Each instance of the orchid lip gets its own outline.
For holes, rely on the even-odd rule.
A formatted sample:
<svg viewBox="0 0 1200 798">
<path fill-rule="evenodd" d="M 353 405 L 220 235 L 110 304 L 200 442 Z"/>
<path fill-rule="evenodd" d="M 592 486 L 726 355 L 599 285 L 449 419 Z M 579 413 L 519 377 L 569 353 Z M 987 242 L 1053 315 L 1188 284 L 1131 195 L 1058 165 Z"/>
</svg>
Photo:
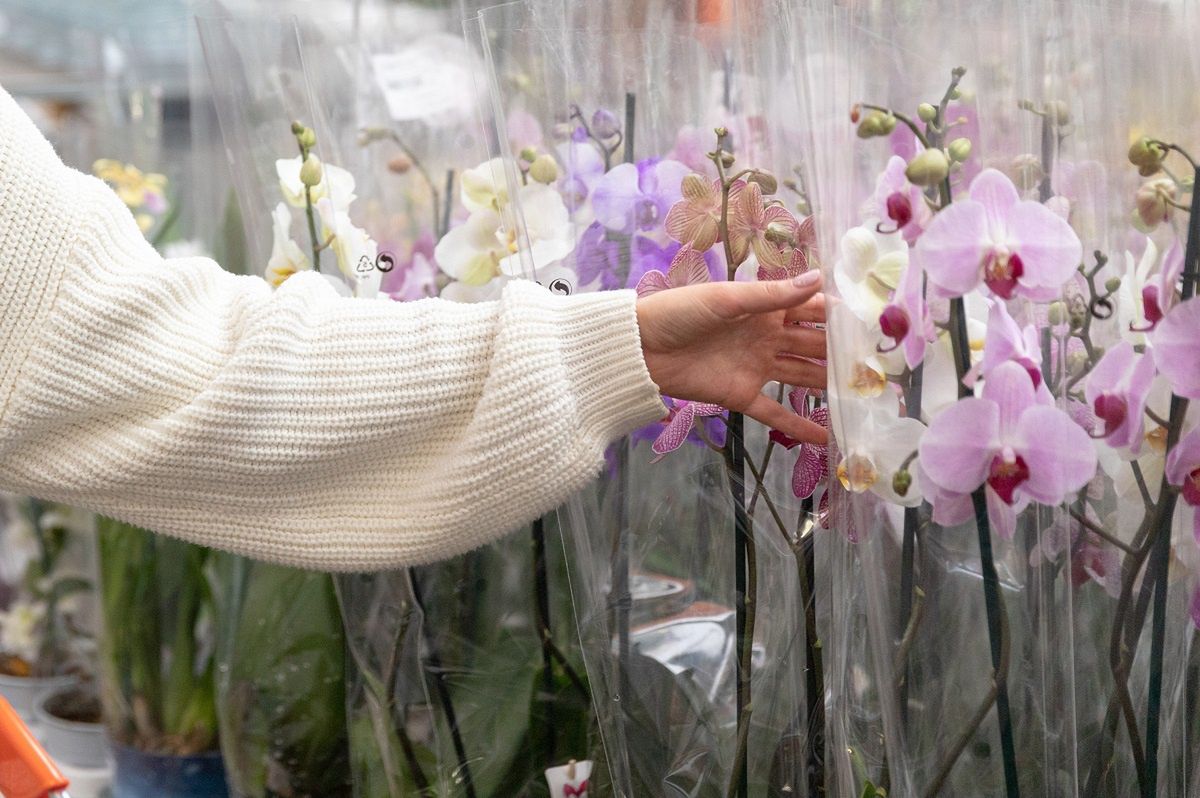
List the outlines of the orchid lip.
<svg viewBox="0 0 1200 798">
<path fill-rule="evenodd" d="M 987 483 L 1007 505 L 1013 504 L 1015 490 L 1031 477 L 1028 467 L 1023 458 L 1015 456 L 1010 460 L 1005 458 L 1001 453 L 994 457 L 990 466 Z"/>
<path fill-rule="evenodd" d="M 984 265 L 984 282 L 993 293 L 1006 300 L 1012 298 L 1020 279 L 1024 274 L 1023 262 L 1017 253 L 1010 254 L 993 252 L 988 255 Z"/>
<path fill-rule="evenodd" d="M 1099 437 L 1105 438 L 1114 434 L 1125 423 L 1128 413 L 1128 403 L 1122 397 L 1111 394 L 1100 394 L 1093 403 L 1093 409 L 1097 417 L 1104 422 L 1104 431 Z"/>
<path fill-rule="evenodd" d="M 1200 467 L 1191 472 L 1185 480 L 1181 492 L 1182 497 L 1187 504 L 1191 506 L 1200 508 Z"/>
</svg>

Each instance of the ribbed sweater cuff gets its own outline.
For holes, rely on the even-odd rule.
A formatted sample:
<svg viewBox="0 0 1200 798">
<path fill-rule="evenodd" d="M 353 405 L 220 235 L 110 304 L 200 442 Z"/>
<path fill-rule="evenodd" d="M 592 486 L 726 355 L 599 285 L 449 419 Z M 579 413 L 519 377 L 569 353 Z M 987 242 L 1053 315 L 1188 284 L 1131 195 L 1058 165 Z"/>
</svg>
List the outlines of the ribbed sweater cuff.
<svg viewBox="0 0 1200 798">
<path fill-rule="evenodd" d="M 568 378 L 573 381 L 579 416 L 580 430 L 583 434 L 606 443 L 665 416 L 666 408 L 644 362 L 636 313 L 636 294 L 630 289 L 565 297 L 557 307 L 562 333 L 562 355 Z"/>
</svg>

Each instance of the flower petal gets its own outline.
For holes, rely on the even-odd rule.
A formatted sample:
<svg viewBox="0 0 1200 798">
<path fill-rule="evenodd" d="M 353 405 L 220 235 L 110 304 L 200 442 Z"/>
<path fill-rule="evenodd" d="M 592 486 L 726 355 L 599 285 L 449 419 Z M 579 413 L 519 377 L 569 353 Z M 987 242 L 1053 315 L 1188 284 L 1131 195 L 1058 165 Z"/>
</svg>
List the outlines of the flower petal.
<svg viewBox="0 0 1200 798">
<path fill-rule="evenodd" d="M 1200 466 L 1200 426 L 1185 435 L 1181 439 L 1168 455 L 1166 462 L 1166 473 L 1169 483 L 1176 486 L 1182 486 L 1189 475 Z"/>
<path fill-rule="evenodd" d="M 1008 226 L 1006 221 L 1012 209 L 1018 203 L 1019 195 L 1011 179 L 997 169 L 985 169 L 972 182 L 969 189 L 970 198 L 981 205 L 986 215 L 987 233 L 994 243 L 1000 243 Z"/>
<path fill-rule="evenodd" d="M 1096 451 L 1088 434 L 1063 411 L 1057 408 L 1038 405 L 1027 409 L 1020 417 L 1017 432 L 1017 450 L 1029 469 L 1030 477 L 1018 489 L 1043 504 L 1053 505 L 1061 503 L 1067 495 L 1084 487 L 1095 475 L 1098 463 Z"/>
<path fill-rule="evenodd" d="M 951 297 L 961 296 L 977 287 L 981 281 L 983 256 L 989 243 L 987 214 L 982 204 L 968 200 L 955 203 L 939 213 L 918 241 L 915 250 L 930 281 L 945 295 Z"/>
<path fill-rule="evenodd" d="M 666 290 L 672 287 L 667 277 L 663 272 L 656 270 L 652 270 L 645 273 L 639 281 L 636 287 L 636 292 L 639 297 L 643 297 L 648 296 L 659 291 Z"/>
<path fill-rule="evenodd" d="M 919 455 L 922 467 L 931 481 L 941 489 L 960 494 L 970 493 L 984 482 L 992 458 L 999 445 L 998 437 L 1000 410 L 996 403 L 990 400 L 968 397 L 948 407 L 934 419 L 921 442 Z"/>
<path fill-rule="evenodd" d="M 1154 360 L 1159 371 L 1169 382 L 1177 395 L 1192 399 L 1200 399 L 1200 296 L 1177 305 L 1160 322 L 1151 336 Z"/>
<path fill-rule="evenodd" d="M 1018 203 L 1008 215 L 1008 240 L 1011 247 L 1020 257 L 1025 271 L 1017 280 L 1020 285 L 1033 288 L 1058 289 L 1075 273 L 1082 259 L 1082 244 L 1074 231 L 1066 221 L 1038 203 L 1028 201 Z"/>
<path fill-rule="evenodd" d="M 695 417 L 695 407 L 689 402 L 679 402 L 674 413 L 662 431 L 652 445 L 652 451 L 657 455 L 662 456 L 679 448 L 686 440 L 691 430 Z"/>
</svg>

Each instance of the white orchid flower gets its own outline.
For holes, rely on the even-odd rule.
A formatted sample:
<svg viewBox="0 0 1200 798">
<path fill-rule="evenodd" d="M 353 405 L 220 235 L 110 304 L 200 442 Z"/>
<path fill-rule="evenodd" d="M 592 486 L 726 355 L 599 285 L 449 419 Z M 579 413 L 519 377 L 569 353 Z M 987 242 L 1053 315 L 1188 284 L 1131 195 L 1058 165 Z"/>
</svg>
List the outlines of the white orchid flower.
<svg viewBox="0 0 1200 798">
<path fill-rule="evenodd" d="M 272 252 L 267 264 L 266 279 L 276 288 L 297 272 L 311 270 L 312 265 L 300 247 L 290 236 L 291 214 L 286 203 L 280 202 L 272 213 L 273 231 L 273 241 Z"/>
<path fill-rule="evenodd" d="M 532 183 L 521 188 L 518 197 L 529 246 L 529 256 L 534 268 L 539 271 L 563 259 L 573 250 L 574 246 L 570 216 L 562 197 L 556 190 L 543 184 Z M 498 263 L 501 273 L 511 276 L 527 276 L 513 235 L 508 240 L 508 254 Z"/>
<path fill-rule="evenodd" d="M 488 210 L 501 211 L 509 202 L 503 159 L 493 158 L 472 169 L 465 170 L 460 177 L 460 194 L 463 205 L 471 212 Z"/>
<path fill-rule="evenodd" d="M 878 326 L 880 316 L 898 285 L 909 260 L 909 248 L 900 233 L 882 234 L 865 226 L 850 229 L 843 235 L 840 245 L 839 258 L 834 268 L 834 281 L 843 301 L 863 322 L 872 327 Z"/>
<path fill-rule="evenodd" d="M 338 270 L 352 288 L 354 296 L 360 298 L 372 298 L 377 295 L 382 276 L 375 264 L 378 248 L 376 243 L 366 231 L 354 225 L 346 211 L 340 209 L 328 198 L 323 198 L 316 204 L 321 220 L 324 237 L 330 240 L 329 248 L 335 256 Z"/>
</svg>

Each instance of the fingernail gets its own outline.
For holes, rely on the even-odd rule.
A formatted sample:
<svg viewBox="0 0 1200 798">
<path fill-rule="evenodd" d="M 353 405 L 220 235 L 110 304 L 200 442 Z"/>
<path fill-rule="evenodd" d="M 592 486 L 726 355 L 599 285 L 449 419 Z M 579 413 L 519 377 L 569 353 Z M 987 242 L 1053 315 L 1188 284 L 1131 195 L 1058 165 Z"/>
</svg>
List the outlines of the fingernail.
<svg viewBox="0 0 1200 798">
<path fill-rule="evenodd" d="M 792 282 L 795 287 L 808 287 L 817 283 L 820 279 L 820 273 L 816 270 L 809 270 L 793 278 Z"/>
</svg>

